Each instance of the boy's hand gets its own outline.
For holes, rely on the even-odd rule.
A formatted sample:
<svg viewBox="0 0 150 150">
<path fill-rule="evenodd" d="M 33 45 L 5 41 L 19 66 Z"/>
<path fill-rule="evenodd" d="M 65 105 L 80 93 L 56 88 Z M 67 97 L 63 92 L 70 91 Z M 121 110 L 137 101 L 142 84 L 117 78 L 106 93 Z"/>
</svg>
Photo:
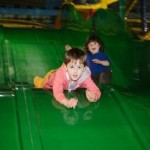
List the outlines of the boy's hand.
<svg viewBox="0 0 150 150">
<path fill-rule="evenodd" d="M 77 106 L 78 100 L 74 98 L 69 99 L 71 100 L 65 99 L 62 100 L 62 104 L 68 108 L 75 108 Z"/>
<path fill-rule="evenodd" d="M 74 98 L 71 98 L 68 102 L 68 107 L 71 108 L 75 108 L 77 106 L 78 100 Z"/>
<path fill-rule="evenodd" d="M 86 92 L 86 96 L 89 101 L 92 102 L 96 102 L 97 101 L 97 97 L 96 96 L 93 92 L 87 90 Z"/>
</svg>

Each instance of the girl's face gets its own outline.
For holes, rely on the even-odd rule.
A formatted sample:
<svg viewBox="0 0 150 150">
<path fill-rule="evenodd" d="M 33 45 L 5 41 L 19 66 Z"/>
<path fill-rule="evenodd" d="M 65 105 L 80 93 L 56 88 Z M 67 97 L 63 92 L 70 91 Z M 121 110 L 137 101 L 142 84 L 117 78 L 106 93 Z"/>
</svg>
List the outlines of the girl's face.
<svg viewBox="0 0 150 150">
<path fill-rule="evenodd" d="M 84 68 L 84 64 L 82 64 L 81 65 L 80 60 L 73 60 L 66 65 L 66 66 L 70 79 L 74 81 L 78 80 L 81 76 L 83 72 L 85 67 Z"/>
<path fill-rule="evenodd" d="M 94 41 L 93 41 L 89 43 L 88 46 L 89 51 L 93 54 L 94 54 L 98 53 L 101 46 L 100 46 L 98 42 Z"/>
</svg>

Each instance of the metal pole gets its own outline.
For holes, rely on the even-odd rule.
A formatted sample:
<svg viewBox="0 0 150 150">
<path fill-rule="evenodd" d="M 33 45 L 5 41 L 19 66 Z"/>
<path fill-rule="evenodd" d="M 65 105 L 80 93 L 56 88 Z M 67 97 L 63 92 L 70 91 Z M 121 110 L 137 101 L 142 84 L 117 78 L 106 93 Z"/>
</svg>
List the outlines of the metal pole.
<svg viewBox="0 0 150 150">
<path fill-rule="evenodd" d="M 140 4 L 141 16 L 142 26 L 142 30 L 144 33 L 148 31 L 147 19 L 146 12 L 146 1 L 144 0 L 139 0 Z"/>
<path fill-rule="evenodd" d="M 125 17 L 125 0 L 119 0 L 119 13 L 121 18 L 124 19 Z"/>
</svg>

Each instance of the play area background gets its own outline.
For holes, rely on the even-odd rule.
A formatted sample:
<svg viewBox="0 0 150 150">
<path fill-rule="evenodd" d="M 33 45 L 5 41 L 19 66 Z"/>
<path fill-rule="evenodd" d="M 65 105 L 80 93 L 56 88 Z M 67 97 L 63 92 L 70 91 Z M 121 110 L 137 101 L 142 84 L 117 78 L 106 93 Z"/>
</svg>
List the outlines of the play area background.
<svg viewBox="0 0 150 150">
<path fill-rule="evenodd" d="M 130 30 L 127 25 L 117 13 L 108 9 L 98 9 L 93 16 L 85 20 L 79 12 L 71 5 L 66 4 L 61 9 L 61 11 L 57 17 L 54 25 L 52 29 L 20 28 L 11 28 L 1 27 L 0 30 L 0 121 L 0 149 L 5 150 L 47 150 L 51 149 L 62 150 L 84 150 L 108 150 L 112 149 L 119 150 L 146 150 L 150 149 L 150 63 L 150 42 L 138 39 Z M 80 89 L 71 93 L 65 92 L 66 96 L 75 96 L 79 99 L 79 103 L 76 109 L 68 109 L 56 102 L 53 96 L 52 92 L 47 92 L 42 89 L 38 89 L 34 88 L 33 81 L 34 76 L 39 75 L 43 76 L 47 72 L 52 69 L 57 69 L 63 62 L 65 52 L 64 45 L 69 44 L 73 47 L 83 47 L 86 39 L 92 32 L 101 37 L 105 46 L 105 51 L 111 60 L 112 80 L 110 85 L 98 85 L 102 92 L 102 97 L 97 103 L 89 103 L 86 99 L 84 89 Z"/>
</svg>

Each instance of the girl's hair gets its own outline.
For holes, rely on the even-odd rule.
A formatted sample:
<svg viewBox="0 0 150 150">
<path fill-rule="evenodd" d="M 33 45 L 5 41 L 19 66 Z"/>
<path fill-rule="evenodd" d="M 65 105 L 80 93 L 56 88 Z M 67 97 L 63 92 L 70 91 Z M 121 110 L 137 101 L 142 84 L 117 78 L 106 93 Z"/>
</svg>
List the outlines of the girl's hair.
<svg viewBox="0 0 150 150">
<path fill-rule="evenodd" d="M 102 41 L 99 37 L 95 35 L 92 35 L 88 37 L 85 43 L 85 49 L 87 53 L 91 53 L 90 52 L 88 48 L 88 44 L 91 42 L 95 42 L 99 43 L 100 47 L 101 45 L 100 50 L 103 51 L 104 51 L 104 45 Z"/>
<path fill-rule="evenodd" d="M 82 65 L 83 63 L 85 67 L 86 63 L 86 53 L 80 49 L 78 48 L 71 48 L 70 50 L 66 52 L 65 58 L 64 62 L 66 65 L 72 61 L 70 60 L 80 60 L 80 62 Z"/>
</svg>

